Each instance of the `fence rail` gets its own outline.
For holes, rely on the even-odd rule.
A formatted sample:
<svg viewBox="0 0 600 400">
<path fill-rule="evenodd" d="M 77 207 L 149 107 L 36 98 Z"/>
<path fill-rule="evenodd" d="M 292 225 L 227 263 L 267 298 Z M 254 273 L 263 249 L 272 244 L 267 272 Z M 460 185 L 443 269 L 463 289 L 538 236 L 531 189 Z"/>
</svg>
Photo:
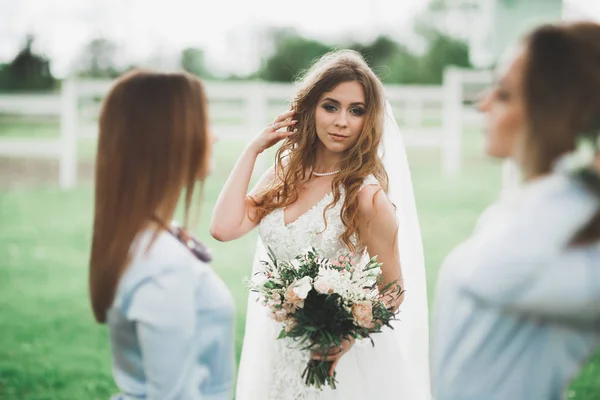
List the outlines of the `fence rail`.
<svg viewBox="0 0 600 400">
<path fill-rule="evenodd" d="M 97 135 L 97 119 L 102 100 L 115 82 L 105 80 L 65 80 L 58 94 L 24 94 L 0 95 L 0 114 L 27 116 L 57 117 L 60 121 L 60 136 L 55 139 L 32 139 L 0 138 L 0 156 L 11 157 L 41 157 L 58 158 L 60 166 L 59 181 L 61 188 L 72 188 L 77 182 L 77 138 Z M 407 147 L 432 147 L 441 149 L 443 173 L 452 176 L 459 173 L 461 162 L 461 140 L 464 124 L 476 119 L 473 113 L 464 108 L 464 100 L 468 96 L 464 89 L 465 84 L 487 84 L 490 79 L 489 73 L 451 68 L 445 71 L 444 85 L 437 86 L 409 85 L 385 85 L 386 95 L 401 126 Z M 296 87 L 291 84 L 277 84 L 262 82 L 207 82 L 206 87 L 214 130 L 222 138 L 243 140 L 261 129 L 292 100 Z"/>
</svg>

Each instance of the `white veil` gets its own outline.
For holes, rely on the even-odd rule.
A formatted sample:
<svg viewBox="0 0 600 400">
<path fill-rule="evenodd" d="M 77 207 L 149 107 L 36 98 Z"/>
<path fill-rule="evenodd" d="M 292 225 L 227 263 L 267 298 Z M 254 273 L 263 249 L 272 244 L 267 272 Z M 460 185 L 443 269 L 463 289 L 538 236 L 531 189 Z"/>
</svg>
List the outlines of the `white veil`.
<svg viewBox="0 0 600 400">
<path fill-rule="evenodd" d="M 379 151 L 389 178 L 389 198 L 396 207 L 396 213 L 399 223 L 398 244 L 406 292 L 404 301 L 400 308 L 399 317 L 400 321 L 394 330 L 410 364 L 411 380 L 419 394 L 419 400 L 430 400 L 428 312 L 426 280 L 420 227 L 414 197 L 412 181 L 404 144 L 389 102 L 386 107 L 383 139 Z M 277 339 L 279 332 L 276 324 L 268 315 L 266 307 L 256 302 L 256 294 L 249 294 L 246 318 L 246 328 L 243 343 L 242 357 L 239 365 L 236 400 L 250 400 L 265 399 L 269 397 L 270 363 L 274 349 L 272 341 Z M 259 260 L 268 258 L 263 244 L 259 237 L 253 267 L 253 275 L 260 267 Z"/>
<path fill-rule="evenodd" d="M 396 215 L 399 223 L 398 244 L 404 283 L 406 289 L 404 301 L 400 307 L 399 316 L 400 322 L 395 329 L 396 334 L 411 366 L 412 381 L 420 399 L 431 399 L 429 360 L 429 327 L 427 289 L 421 231 L 415 202 L 413 185 L 405 147 L 389 101 L 386 107 L 383 138 L 379 151 L 389 179 L 389 186 L 388 195 L 391 201 L 396 207 Z"/>
</svg>

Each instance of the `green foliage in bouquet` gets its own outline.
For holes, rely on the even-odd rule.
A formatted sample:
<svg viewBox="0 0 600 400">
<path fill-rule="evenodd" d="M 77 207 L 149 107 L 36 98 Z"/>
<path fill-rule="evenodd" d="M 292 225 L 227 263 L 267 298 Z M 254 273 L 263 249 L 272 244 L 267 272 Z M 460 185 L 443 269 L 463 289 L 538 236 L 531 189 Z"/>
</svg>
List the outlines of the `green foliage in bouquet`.
<svg viewBox="0 0 600 400">
<path fill-rule="evenodd" d="M 330 354 L 331 349 L 339 349 L 343 340 L 360 339 L 369 339 L 374 346 L 371 334 L 380 332 L 384 326 L 393 329 L 391 321 L 395 319 L 395 311 L 384 299 L 392 300 L 401 295 L 403 291 L 397 282 L 391 282 L 381 288 L 381 265 L 376 256 L 372 258 L 362 267 L 355 266 L 351 256 L 343 256 L 333 262 L 325 258 L 320 258 L 318 252 L 313 248 L 289 262 L 278 260 L 270 247 L 268 251 L 269 261 L 262 260 L 263 270 L 257 273 L 262 279 L 258 283 L 250 281 L 247 285 L 262 296 L 264 302 L 272 311 L 275 319 L 283 324 L 279 339 L 290 338 L 297 342 L 300 350 L 317 352 L 321 354 Z M 336 388 L 335 376 L 329 376 L 331 362 L 311 360 L 302 375 L 307 385 L 321 388 L 326 385 Z"/>
</svg>

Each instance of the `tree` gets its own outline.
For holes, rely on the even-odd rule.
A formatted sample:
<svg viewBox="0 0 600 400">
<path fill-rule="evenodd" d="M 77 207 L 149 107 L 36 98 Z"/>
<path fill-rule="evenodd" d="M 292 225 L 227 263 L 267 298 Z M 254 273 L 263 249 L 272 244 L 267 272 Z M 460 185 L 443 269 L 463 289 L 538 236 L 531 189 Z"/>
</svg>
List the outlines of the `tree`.
<svg viewBox="0 0 600 400">
<path fill-rule="evenodd" d="M 195 75 L 202 78 L 210 78 L 212 74 L 211 75 L 205 64 L 205 55 L 203 50 L 195 48 L 185 48 L 181 54 L 180 65 L 182 69 Z"/>
<path fill-rule="evenodd" d="M 420 83 L 429 84 L 442 84 L 444 70 L 450 66 L 470 68 L 471 64 L 469 58 L 469 47 L 466 41 L 470 29 L 469 22 L 476 3 L 474 0 L 453 1 L 443 0 L 433 0 L 423 14 L 417 18 L 415 25 L 415 32 L 424 39 L 426 46 L 426 53 L 421 57 L 420 70 L 421 74 Z"/>
<path fill-rule="evenodd" d="M 383 65 L 399 50 L 400 46 L 396 41 L 386 36 L 378 36 L 373 42 L 368 44 L 356 43 L 350 45 L 349 48 L 353 49 L 361 53 L 370 66 L 374 68 Z"/>
<path fill-rule="evenodd" d="M 456 37 L 446 30 L 439 29 L 436 23 L 444 12 L 460 12 L 474 6 L 466 0 L 455 6 L 447 0 L 433 0 L 428 9 L 418 18 L 414 27 L 415 33 L 424 41 L 424 51 L 417 52 L 388 36 L 383 35 L 368 43 L 352 43 L 342 47 L 353 49 L 361 53 L 367 62 L 384 83 L 409 84 L 442 84 L 444 70 L 449 66 L 470 67 L 468 45 L 460 35 Z M 270 81 L 290 82 L 306 69 L 318 58 L 335 47 L 331 45 L 301 36 L 295 30 L 288 28 L 270 30 L 267 42 L 270 53 L 258 72 L 258 77 Z"/>
<path fill-rule="evenodd" d="M 8 90 L 9 83 L 10 79 L 9 74 L 9 64 L 5 63 L 0 63 L 0 91 L 3 91 Z"/>
<path fill-rule="evenodd" d="M 431 28 L 435 27 L 436 30 L 454 38 L 465 40 L 471 35 L 473 18 L 477 18 L 478 11 L 481 6 L 481 0 L 431 0 L 423 14 L 422 13 L 418 19 L 417 25 L 421 24 Z"/>
<path fill-rule="evenodd" d="M 414 55 L 407 47 L 387 36 L 379 36 L 371 43 L 364 44 L 356 43 L 352 44 L 348 47 L 361 53 L 369 65 L 384 83 L 413 83 L 419 80 L 418 68 L 418 56 Z"/>
<path fill-rule="evenodd" d="M 56 81 L 51 72 L 49 60 L 41 55 L 33 52 L 34 35 L 27 35 L 24 46 L 10 63 L 0 66 L 0 88 L 9 91 L 27 91 L 50 90 L 55 87 Z"/>
<path fill-rule="evenodd" d="M 380 79 L 385 83 L 404 84 L 419 84 L 423 83 L 423 76 L 421 68 L 422 58 L 412 52 L 406 46 L 399 46 L 397 50 L 391 56 L 386 63 L 386 74 L 383 70 L 379 72 Z"/>
<path fill-rule="evenodd" d="M 438 84 L 442 83 L 444 70 L 449 66 L 468 68 L 472 67 L 469 60 L 469 50 L 468 46 L 464 41 L 453 38 L 438 31 L 433 31 L 430 36 L 427 53 L 423 56 L 422 69 L 423 76 L 422 83 Z"/>
<path fill-rule="evenodd" d="M 81 53 L 77 68 L 78 76 L 90 78 L 115 78 L 119 76 L 121 72 L 116 66 L 116 59 L 118 51 L 117 45 L 108 39 L 102 38 L 95 38 L 89 42 Z"/>
<path fill-rule="evenodd" d="M 320 57 L 334 48 L 316 40 L 306 38 L 298 34 L 295 31 L 289 30 L 277 30 L 273 31 L 272 38 L 274 45 L 274 53 L 267 58 L 259 72 L 258 76 L 263 79 L 270 81 L 289 82 L 293 81 L 300 73 L 310 67 L 313 62 Z"/>
</svg>

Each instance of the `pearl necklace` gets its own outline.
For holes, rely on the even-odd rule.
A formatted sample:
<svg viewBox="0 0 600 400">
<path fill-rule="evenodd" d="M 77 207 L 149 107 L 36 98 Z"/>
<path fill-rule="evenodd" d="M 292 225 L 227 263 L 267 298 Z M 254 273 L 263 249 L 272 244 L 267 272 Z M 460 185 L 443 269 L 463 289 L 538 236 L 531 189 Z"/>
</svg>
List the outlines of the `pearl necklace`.
<svg viewBox="0 0 600 400">
<path fill-rule="evenodd" d="M 318 173 L 313 170 L 314 171 L 311 171 L 312 174 L 318 177 L 330 176 L 338 174 L 342 170 L 331 171 L 333 172 L 322 173 Z"/>
</svg>

